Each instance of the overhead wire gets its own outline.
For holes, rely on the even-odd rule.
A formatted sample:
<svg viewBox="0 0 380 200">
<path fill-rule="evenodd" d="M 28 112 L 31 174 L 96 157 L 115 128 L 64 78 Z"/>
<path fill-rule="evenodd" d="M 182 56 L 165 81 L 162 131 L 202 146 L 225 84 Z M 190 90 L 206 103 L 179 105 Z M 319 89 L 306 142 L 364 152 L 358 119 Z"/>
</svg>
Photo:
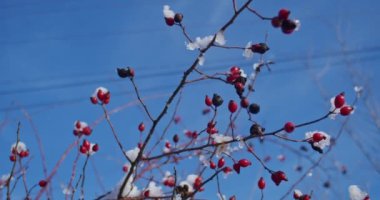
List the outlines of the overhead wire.
<svg viewBox="0 0 380 200">
<path fill-rule="evenodd" d="M 0 96 L 15 94 L 37 92 L 53 90 L 58 89 L 71 88 L 102 83 L 117 82 L 121 79 L 109 78 L 96 78 L 95 80 L 91 80 L 94 75 L 91 76 L 87 75 L 80 75 L 81 79 L 70 82 L 48 84 L 44 84 L 40 86 L 34 86 L 26 87 L 15 89 L 4 90 L 0 90 Z M 336 57 L 343 56 L 336 52 L 331 52 L 327 53 L 322 53 L 311 56 L 303 56 L 286 57 L 273 60 L 277 63 L 281 63 L 301 61 L 314 60 L 327 57 Z M 177 68 L 164 71 L 159 67 L 155 67 L 161 70 L 158 72 L 154 72 L 148 73 L 141 75 L 140 79 L 149 79 L 157 77 L 169 76 L 179 74 L 183 71 Z M 365 54 L 376 52 L 380 51 L 380 46 L 373 46 L 360 49 L 353 50 L 349 50 L 346 55 Z M 231 61 L 228 63 L 222 62 L 223 65 L 247 65 L 253 61 L 241 61 L 241 58 L 239 63 Z M 221 68 L 221 64 L 209 63 L 210 66 L 205 69 L 205 71 L 209 71 Z M 40 77 L 39 80 L 49 80 L 50 83 L 52 78 L 48 77 L 44 78 Z M 286 71 L 292 70 L 292 68 L 287 68 Z M 82 80 L 84 76 L 88 80 Z M 6 84 L 6 81 L 1 81 L 5 84 Z"/>
<path fill-rule="evenodd" d="M 51 107 L 66 105 L 82 102 L 88 100 L 88 97 L 79 97 L 81 98 L 76 98 L 57 101 L 43 102 L 35 103 L 24 105 L 24 108 L 30 109 L 46 107 L 50 106 Z M 279 69 L 272 70 L 270 74 L 274 75 L 275 74 L 284 74 L 297 72 L 302 71 L 309 70 L 309 69 L 302 67 L 291 67 L 293 68 Z M 154 92 L 163 91 L 174 87 L 176 85 L 169 84 L 165 84 L 167 85 L 160 85 L 152 87 L 144 88 L 141 89 L 141 91 L 145 92 L 156 91 Z M 376 55 L 375 56 L 371 56 L 357 59 L 352 59 L 352 63 L 358 62 L 362 63 L 376 60 L 380 60 L 380 57 Z M 4 107 L 0 108 L 0 112 L 18 110 L 18 106 L 7 106 L 9 107 Z M 129 94 L 133 94 L 133 91 L 124 92 L 126 91 L 122 92 L 117 92 L 113 93 L 113 96 L 120 96 Z M 344 61 L 339 61 L 330 64 L 337 67 L 345 65 Z M 141 76 L 143 77 L 138 77 L 143 80 L 145 76 Z M 115 81 L 113 82 L 120 81 L 120 80 L 113 79 Z M 204 71 L 208 71 L 211 69 L 207 69 Z M 179 74 L 174 72 L 173 72 L 173 74 Z M 263 74 L 264 76 L 267 74 Z M 322 64 L 321 66 L 318 67 L 322 67 Z"/>
</svg>

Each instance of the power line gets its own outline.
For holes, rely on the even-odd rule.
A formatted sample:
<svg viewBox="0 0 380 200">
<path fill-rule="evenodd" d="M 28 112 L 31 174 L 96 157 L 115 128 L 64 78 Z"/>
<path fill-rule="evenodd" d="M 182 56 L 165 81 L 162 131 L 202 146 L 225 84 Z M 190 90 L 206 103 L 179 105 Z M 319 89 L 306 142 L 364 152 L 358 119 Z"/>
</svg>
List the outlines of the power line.
<svg viewBox="0 0 380 200">
<path fill-rule="evenodd" d="M 6 90 L 0 90 L 0 96 L 15 94 L 24 93 L 28 93 L 46 91 L 60 89 L 71 88 L 102 83 L 118 82 L 122 81 L 120 79 L 112 78 L 98 78 L 95 80 L 84 80 L 74 81 L 67 83 L 61 83 L 46 85 L 35 87 L 28 87 L 16 89 Z M 275 62 L 280 63 L 292 62 L 301 61 L 314 60 L 329 57 L 339 57 L 344 55 L 337 51 L 333 52 L 316 54 L 310 57 L 308 56 L 296 56 L 276 59 Z M 148 79 L 156 77 L 168 76 L 180 74 L 182 70 L 177 69 L 165 71 L 155 72 L 145 74 L 140 77 L 140 79 Z M 373 46 L 360 49 L 356 49 L 348 50 L 345 55 L 366 54 L 380 51 L 380 46 Z M 231 62 L 227 64 L 223 61 L 223 65 L 246 65 L 252 63 L 249 61 L 245 61 L 238 63 L 232 61 L 228 61 Z M 217 69 L 220 69 L 220 65 L 211 62 L 211 66 L 207 67 L 204 71 L 209 71 Z M 92 78 L 86 74 L 86 76 L 81 75 L 81 77 Z M 292 68 L 288 68 L 285 70 L 292 70 Z M 155 68 L 161 68 L 156 66 L 155 66 Z M 49 81 L 52 79 L 48 77 Z M 238 60 L 241 61 L 241 59 Z"/>
<path fill-rule="evenodd" d="M 23 106 L 23 108 L 32 109 L 36 108 L 40 108 L 50 106 L 54 107 L 55 106 L 60 106 L 72 104 L 85 101 L 88 100 L 88 97 L 82 97 L 80 98 L 68 99 L 60 101 L 55 101 L 39 103 L 28 104 Z M 272 70 L 270 74 L 284 74 L 291 73 L 308 70 L 310 70 L 304 67 L 292 67 L 292 68 Z M 158 92 L 156 91 L 161 91 L 175 87 L 175 85 L 163 85 L 159 86 L 147 88 L 146 88 L 139 90 L 146 92 L 153 91 Z M 373 56 L 367 57 L 363 60 L 359 59 L 355 60 L 351 60 L 351 62 L 356 63 L 356 62 L 371 61 L 380 59 L 380 57 L 376 55 L 377 56 Z M 0 108 L 0 111 L 10 111 L 17 110 L 20 108 L 16 106 L 9 106 L 11 107 L 6 107 Z M 133 94 L 133 90 L 128 92 L 119 92 L 111 94 L 114 96 L 120 96 L 124 95 Z M 343 60 L 339 62 L 331 63 L 331 65 L 336 66 L 343 66 L 346 64 Z M 205 82 L 201 82 L 201 84 L 205 84 Z"/>
</svg>

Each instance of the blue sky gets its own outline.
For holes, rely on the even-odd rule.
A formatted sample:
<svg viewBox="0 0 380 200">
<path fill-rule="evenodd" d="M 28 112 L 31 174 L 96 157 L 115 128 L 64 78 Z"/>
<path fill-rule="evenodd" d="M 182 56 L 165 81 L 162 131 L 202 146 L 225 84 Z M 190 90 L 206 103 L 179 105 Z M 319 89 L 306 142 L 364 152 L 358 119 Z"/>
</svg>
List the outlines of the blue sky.
<svg viewBox="0 0 380 200">
<path fill-rule="evenodd" d="M 48 172 L 50 171 L 67 146 L 74 141 L 72 130 L 74 121 L 79 119 L 91 123 L 102 117 L 101 107 L 91 105 L 88 98 L 97 86 L 107 87 L 112 94 L 109 110 L 136 101 L 131 84 L 126 80 L 119 80 L 114 70 L 119 66 L 133 66 L 136 71 L 136 81 L 146 102 L 154 115 L 160 111 L 166 99 L 180 80 L 183 72 L 196 59 L 197 53 L 186 50 L 184 37 L 178 27 L 167 27 L 163 20 L 162 7 L 167 4 L 174 10 L 184 14 L 184 24 L 191 38 L 213 34 L 233 15 L 231 1 L 208 0 L 178 1 L 76 1 L 24 1 L 1 0 L 0 5 L 0 89 L 0 174 L 8 173 L 12 165 L 8 161 L 9 147 L 15 140 L 15 132 L 18 120 L 22 122 L 21 137 L 30 148 L 32 155 L 27 181 L 30 186 L 43 177 L 41 162 L 32 125 L 25 117 L 23 110 L 29 114 L 42 140 L 47 159 Z M 364 86 L 365 93 L 348 125 L 353 137 L 345 132 L 332 153 L 322 162 L 328 171 L 317 170 L 298 187 L 304 190 L 315 191 L 316 199 L 347 199 L 347 187 L 351 184 L 359 184 L 375 198 L 379 197 L 379 174 L 363 155 L 357 144 L 361 145 L 379 167 L 379 127 L 374 125 L 369 110 L 380 114 L 378 85 L 380 40 L 378 2 L 366 0 L 362 1 L 324 0 L 312 2 L 289 1 L 272 1 L 254 1 L 251 6 L 265 16 L 273 17 L 280 8 L 290 8 L 292 17 L 301 20 L 301 30 L 289 36 L 248 12 L 244 12 L 225 34 L 227 45 L 245 46 L 248 41 L 263 42 L 267 33 L 270 50 L 263 58 L 276 61 L 270 72 L 264 70 L 258 80 L 255 93 L 251 96 L 251 100 L 260 104 L 263 110 L 255 119 L 269 130 L 275 130 L 287 121 L 302 122 L 322 116 L 329 108 L 329 98 L 344 90 L 349 103 L 353 100 L 355 95 L 352 89 L 355 84 Z M 267 165 L 289 172 L 290 182 L 277 187 L 270 183 L 270 177 L 257 162 L 239 176 L 234 174 L 222 183 L 222 189 L 227 196 L 234 194 L 240 199 L 258 199 L 259 192 L 256 188 L 256 181 L 261 176 L 266 177 L 268 187 L 265 193 L 267 199 L 278 199 L 301 174 L 294 172 L 294 166 L 300 163 L 307 167 L 310 163 L 297 157 L 285 148 L 269 142 L 261 145 L 255 141 L 258 153 L 264 157 L 269 154 L 273 159 Z M 200 130 L 211 116 L 201 116 L 204 94 L 220 93 L 226 100 L 237 98 L 233 90 L 222 82 L 205 81 L 185 87 L 178 113 L 183 121 L 182 125 L 173 127 L 169 134 L 182 133 L 182 129 Z M 89 139 L 100 144 L 100 152 L 95 155 L 87 173 L 93 175 L 96 168 L 105 191 L 110 190 L 122 176 L 121 166 L 124 162 L 111 135 L 109 127 L 104 121 L 94 128 L 94 133 Z M 233 65 L 238 65 L 250 75 L 253 63 L 260 59 L 256 54 L 252 60 L 245 60 L 240 50 L 214 49 L 207 52 L 205 65 L 200 68 L 208 73 L 225 72 Z M 140 106 L 131 105 L 111 117 L 126 147 L 133 148 L 138 140 L 137 125 L 142 121 L 149 123 Z M 60 184 L 66 184 L 71 171 L 72 162 L 76 154 L 74 150 L 64 162 L 54 180 L 53 191 L 56 199 L 62 198 Z M 342 117 L 335 121 L 327 120 L 315 125 L 297 130 L 292 137 L 303 138 L 306 131 L 323 130 L 334 135 L 338 132 Z M 86 184 L 88 198 L 92 198 L 103 192 L 95 177 L 89 175 Z M 249 130 L 250 123 L 242 116 L 236 130 L 244 134 Z M 215 199 L 216 187 L 213 185 L 199 196 L 208 199 Z M 180 168 L 182 177 L 194 171 L 196 166 Z M 220 125 L 228 123 L 227 110 L 218 117 Z M 334 183 L 331 189 L 325 190 L 320 184 L 329 179 Z M 336 168 L 342 165 L 348 166 L 348 175 L 341 175 Z M 274 158 L 285 151 L 286 161 L 281 163 Z M 313 152 L 308 152 L 315 160 L 320 156 Z M 298 150 L 299 144 L 285 143 Z M 168 118 L 158 129 L 162 131 Z"/>
</svg>

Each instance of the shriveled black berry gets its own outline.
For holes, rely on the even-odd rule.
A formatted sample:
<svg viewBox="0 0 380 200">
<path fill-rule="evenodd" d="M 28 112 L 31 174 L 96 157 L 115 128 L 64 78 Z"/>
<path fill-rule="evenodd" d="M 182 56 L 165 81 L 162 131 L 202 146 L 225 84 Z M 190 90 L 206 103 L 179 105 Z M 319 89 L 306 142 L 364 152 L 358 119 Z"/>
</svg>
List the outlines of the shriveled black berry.
<svg viewBox="0 0 380 200">
<path fill-rule="evenodd" d="M 222 97 L 217 94 L 214 94 L 212 100 L 213 105 L 216 107 L 217 107 L 223 104 L 223 100 Z"/>
<path fill-rule="evenodd" d="M 117 72 L 119 76 L 119 77 L 123 78 L 130 77 L 134 77 L 134 70 L 132 68 L 128 67 L 124 68 L 117 68 Z"/>
<path fill-rule="evenodd" d="M 250 134 L 256 136 L 260 136 L 264 134 L 265 129 L 263 128 L 258 124 L 254 123 L 250 128 Z"/>
<path fill-rule="evenodd" d="M 183 14 L 179 13 L 176 13 L 174 17 L 174 21 L 177 23 L 181 23 L 183 19 Z"/>
<path fill-rule="evenodd" d="M 256 114 L 260 112 L 260 106 L 257 104 L 255 103 L 253 103 L 249 105 L 249 111 L 254 114 Z"/>
</svg>

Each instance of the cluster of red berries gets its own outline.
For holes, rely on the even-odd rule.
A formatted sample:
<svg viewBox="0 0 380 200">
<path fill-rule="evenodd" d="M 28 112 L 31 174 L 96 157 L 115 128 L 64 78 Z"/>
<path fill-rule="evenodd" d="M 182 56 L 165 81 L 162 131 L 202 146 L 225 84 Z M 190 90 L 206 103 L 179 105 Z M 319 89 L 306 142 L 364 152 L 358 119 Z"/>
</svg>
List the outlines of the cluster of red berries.
<svg viewBox="0 0 380 200">
<path fill-rule="evenodd" d="M 282 181 L 288 181 L 288 180 L 285 173 L 282 171 L 275 171 L 277 172 L 273 172 L 271 175 L 271 178 L 274 183 L 278 186 Z"/>
<path fill-rule="evenodd" d="M 219 132 L 217 128 L 215 127 L 216 125 L 216 123 L 212 121 L 210 121 L 209 123 L 208 121 L 206 132 L 209 134 L 214 134 Z"/>
<path fill-rule="evenodd" d="M 295 20 L 289 19 L 290 11 L 286 9 L 281 9 L 280 11 L 279 9 L 278 15 L 272 18 L 271 22 L 273 27 L 277 28 L 281 27 L 282 32 L 286 34 L 290 34 L 296 30 L 299 25 L 299 24 L 298 20 Z"/>
<path fill-rule="evenodd" d="M 17 156 L 22 159 L 23 158 L 24 158 L 28 157 L 30 153 L 28 149 L 25 148 L 25 144 L 20 142 L 19 142 L 17 147 L 16 149 L 16 145 L 13 145 L 12 149 L 11 150 L 11 155 L 9 157 L 10 161 L 15 162 L 17 158 Z"/>
<path fill-rule="evenodd" d="M 352 114 L 353 110 L 354 110 L 352 106 L 346 104 L 345 99 L 344 93 L 343 92 L 335 96 L 335 97 L 333 101 L 335 108 L 335 109 L 339 109 L 339 113 L 343 116 L 346 116 Z"/>
<path fill-rule="evenodd" d="M 100 87 L 99 88 L 98 87 L 90 98 L 90 100 L 93 104 L 97 104 L 99 103 L 104 104 L 108 104 L 110 101 L 110 93 L 106 88 Z"/>
<path fill-rule="evenodd" d="M 224 167 L 225 165 L 225 161 L 224 157 L 222 157 L 218 160 L 217 164 L 212 161 L 210 161 L 210 165 L 209 163 L 211 169 L 222 168 L 224 169 L 222 169 L 224 173 L 228 173 L 232 171 L 233 170 L 229 167 Z M 240 173 L 240 169 L 241 167 L 244 168 L 250 166 L 252 164 L 249 160 L 245 159 L 240 159 L 239 161 L 234 163 L 233 168 L 238 174 Z"/>
<path fill-rule="evenodd" d="M 185 133 L 186 136 L 191 139 L 195 139 L 199 136 L 198 135 L 197 131 L 194 131 L 186 130 Z"/>
<path fill-rule="evenodd" d="M 245 168 L 253 164 L 248 160 L 246 159 L 240 159 L 238 162 L 234 163 L 233 168 L 239 175 L 240 173 L 240 168 Z"/>
<path fill-rule="evenodd" d="M 197 190 L 203 191 L 204 189 L 200 186 L 202 186 L 203 181 L 201 176 L 198 176 L 195 180 L 193 184 L 193 187 Z"/>
<path fill-rule="evenodd" d="M 97 144 L 90 143 L 87 139 L 83 140 L 82 144 L 79 149 L 79 151 L 83 154 L 90 155 L 98 151 L 99 149 L 99 145 Z"/>
<path fill-rule="evenodd" d="M 311 196 L 307 194 L 301 194 L 303 193 L 299 190 L 295 190 L 293 193 L 293 198 L 296 200 L 310 200 L 311 198 Z"/>
<path fill-rule="evenodd" d="M 91 135 L 92 131 L 92 130 L 88 125 L 86 122 L 84 122 L 77 120 L 76 122 L 75 120 L 73 134 L 76 136 L 80 136 L 84 135 L 88 136 Z"/>
<path fill-rule="evenodd" d="M 237 94 L 240 96 L 243 94 L 245 85 L 247 80 L 246 75 L 243 70 L 236 66 L 232 66 L 229 71 L 227 75 L 226 81 L 234 86 Z"/>
<path fill-rule="evenodd" d="M 164 178 L 163 183 L 164 185 L 170 187 L 174 187 L 175 185 L 175 180 L 174 176 L 168 176 Z"/>
</svg>

